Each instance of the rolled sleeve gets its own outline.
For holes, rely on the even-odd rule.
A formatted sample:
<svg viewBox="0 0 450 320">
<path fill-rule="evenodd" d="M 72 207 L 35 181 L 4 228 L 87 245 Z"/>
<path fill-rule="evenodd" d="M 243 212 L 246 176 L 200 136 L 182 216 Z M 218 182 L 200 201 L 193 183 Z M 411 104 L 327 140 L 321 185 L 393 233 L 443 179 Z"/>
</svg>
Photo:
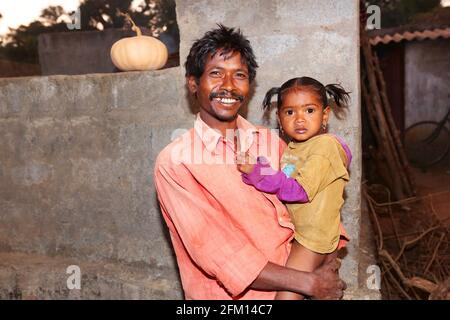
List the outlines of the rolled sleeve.
<svg viewBox="0 0 450 320">
<path fill-rule="evenodd" d="M 239 250 L 228 256 L 217 257 L 216 263 L 218 262 L 216 273 L 217 278 L 223 285 L 230 294 L 231 296 L 236 297 L 246 290 L 257 277 L 269 261 L 266 257 L 251 245 L 247 244 Z"/>
</svg>

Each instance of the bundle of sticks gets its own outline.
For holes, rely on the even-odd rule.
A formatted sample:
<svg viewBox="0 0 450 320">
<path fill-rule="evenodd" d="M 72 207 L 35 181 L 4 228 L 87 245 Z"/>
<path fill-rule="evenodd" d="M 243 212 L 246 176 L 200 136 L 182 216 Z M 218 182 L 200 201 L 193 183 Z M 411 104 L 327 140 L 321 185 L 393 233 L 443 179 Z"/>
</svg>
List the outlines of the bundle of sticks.
<svg viewBox="0 0 450 320">
<path fill-rule="evenodd" d="M 399 200 L 416 195 L 413 181 L 411 175 L 408 161 L 405 154 L 399 131 L 396 126 L 392 116 L 390 104 L 387 95 L 386 86 L 377 56 L 373 49 L 365 30 L 361 27 L 361 78 L 362 106 L 367 116 L 371 131 L 376 143 L 375 149 L 370 149 L 372 158 L 384 168 L 377 171 L 394 194 L 395 198 Z"/>
<path fill-rule="evenodd" d="M 449 274 L 450 260 L 449 254 L 450 244 L 449 229 L 445 224 L 445 220 L 441 220 L 437 217 L 433 204 L 433 197 L 450 195 L 450 190 L 421 197 L 412 197 L 398 201 L 392 201 L 389 189 L 381 185 L 363 185 L 362 193 L 366 201 L 369 214 L 374 230 L 378 256 L 381 267 L 382 293 L 386 299 L 435 299 L 450 300 L 450 278 Z M 406 204 L 411 209 L 406 213 L 400 208 Z"/>
</svg>

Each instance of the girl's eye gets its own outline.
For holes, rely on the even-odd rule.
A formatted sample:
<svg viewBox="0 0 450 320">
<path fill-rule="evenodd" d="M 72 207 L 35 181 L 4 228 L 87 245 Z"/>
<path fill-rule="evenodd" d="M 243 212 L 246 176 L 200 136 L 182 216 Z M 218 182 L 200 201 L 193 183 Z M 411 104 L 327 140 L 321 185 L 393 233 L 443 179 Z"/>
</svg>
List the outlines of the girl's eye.
<svg viewBox="0 0 450 320">
<path fill-rule="evenodd" d="M 307 108 L 306 112 L 310 114 L 314 112 L 315 111 L 314 108 Z"/>
<path fill-rule="evenodd" d="M 289 109 L 285 111 L 285 114 L 288 115 L 293 115 L 293 110 Z"/>
</svg>

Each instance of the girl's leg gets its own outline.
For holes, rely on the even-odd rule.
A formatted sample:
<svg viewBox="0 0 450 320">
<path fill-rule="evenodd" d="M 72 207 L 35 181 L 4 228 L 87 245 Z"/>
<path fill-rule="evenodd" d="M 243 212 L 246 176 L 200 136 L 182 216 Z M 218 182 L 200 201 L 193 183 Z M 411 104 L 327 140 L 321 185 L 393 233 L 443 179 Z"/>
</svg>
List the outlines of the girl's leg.
<svg viewBox="0 0 450 320">
<path fill-rule="evenodd" d="M 287 261 L 286 266 L 290 268 L 308 272 L 312 272 L 323 264 L 325 260 L 328 261 L 336 257 L 336 251 L 332 253 L 328 254 L 320 254 L 312 251 L 306 248 L 294 240 L 291 250 L 290 254 Z M 277 293 L 276 298 L 278 300 L 300 300 L 305 299 L 303 295 L 291 292 L 281 292 L 281 291 Z"/>
</svg>

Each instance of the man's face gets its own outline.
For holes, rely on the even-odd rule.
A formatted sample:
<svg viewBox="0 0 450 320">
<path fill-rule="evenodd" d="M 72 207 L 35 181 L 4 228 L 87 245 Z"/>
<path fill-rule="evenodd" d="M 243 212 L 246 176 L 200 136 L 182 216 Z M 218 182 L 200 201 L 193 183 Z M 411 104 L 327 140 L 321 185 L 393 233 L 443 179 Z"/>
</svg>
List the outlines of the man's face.
<svg viewBox="0 0 450 320">
<path fill-rule="evenodd" d="M 217 51 L 214 57 L 209 56 L 206 61 L 204 71 L 197 84 L 196 79 L 192 76 L 188 77 L 188 85 L 190 92 L 195 93 L 200 106 L 200 112 L 203 118 L 213 118 L 217 120 L 226 122 L 234 120 L 237 116 L 238 111 L 248 95 L 249 89 L 249 77 L 247 64 L 241 62 L 241 56 L 239 52 L 232 52 L 225 55 L 221 55 L 221 51 Z"/>
</svg>

